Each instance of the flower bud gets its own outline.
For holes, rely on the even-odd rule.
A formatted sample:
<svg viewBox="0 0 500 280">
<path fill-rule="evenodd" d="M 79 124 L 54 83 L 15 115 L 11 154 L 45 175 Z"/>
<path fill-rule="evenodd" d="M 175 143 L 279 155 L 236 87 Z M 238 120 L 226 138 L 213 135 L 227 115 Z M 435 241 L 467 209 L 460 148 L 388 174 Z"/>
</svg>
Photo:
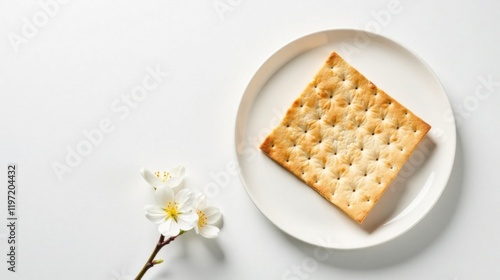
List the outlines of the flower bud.
<svg viewBox="0 0 500 280">
<path fill-rule="evenodd" d="M 155 260 L 151 263 L 154 265 L 156 265 L 164 262 L 164 260 L 162 259 L 159 259 Z"/>
</svg>

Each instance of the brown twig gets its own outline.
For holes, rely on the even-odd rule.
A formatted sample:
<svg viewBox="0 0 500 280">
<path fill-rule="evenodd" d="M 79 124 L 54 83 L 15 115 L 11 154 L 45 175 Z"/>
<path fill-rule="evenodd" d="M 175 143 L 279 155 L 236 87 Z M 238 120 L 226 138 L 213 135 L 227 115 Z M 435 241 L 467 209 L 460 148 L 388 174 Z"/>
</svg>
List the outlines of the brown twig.
<svg viewBox="0 0 500 280">
<path fill-rule="evenodd" d="M 155 247 L 152 253 L 146 263 L 143 267 L 142 269 L 136 277 L 135 280 L 140 280 L 145 274 L 148 270 L 156 264 L 154 260 L 154 259 L 160 250 L 166 245 L 167 245 L 174 240 L 179 236 L 185 232 L 181 230 L 181 233 L 175 236 L 169 237 L 169 238 L 165 240 L 165 236 L 160 234 L 160 238 Z"/>
</svg>

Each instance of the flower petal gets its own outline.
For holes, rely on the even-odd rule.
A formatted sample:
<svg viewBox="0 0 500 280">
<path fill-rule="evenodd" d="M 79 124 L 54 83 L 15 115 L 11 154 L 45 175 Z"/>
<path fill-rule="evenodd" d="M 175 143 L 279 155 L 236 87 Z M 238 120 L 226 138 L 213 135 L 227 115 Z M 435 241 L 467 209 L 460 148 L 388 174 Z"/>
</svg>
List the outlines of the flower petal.
<svg viewBox="0 0 500 280">
<path fill-rule="evenodd" d="M 178 192 L 175 196 L 175 200 L 178 204 L 179 210 L 179 212 L 183 213 L 192 211 L 193 207 L 194 200 L 194 196 L 191 190 L 187 189 L 183 189 Z"/>
<path fill-rule="evenodd" d="M 213 238 L 217 237 L 220 231 L 219 228 L 216 227 L 212 225 L 206 225 L 200 229 L 200 235 L 206 238 Z"/>
<path fill-rule="evenodd" d="M 162 207 L 166 206 L 168 202 L 173 202 L 174 200 L 174 194 L 173 190 L 169 188 L 162 185 L 158 186 L 155 192 L 155 200 L 158 206 Z"/>
<path fill-rule="evenodd" d="M 195 200 L 194 207 L 196 210 L 200 210 L 204 209 L 207 205 L 208 201 L 207 202 L 207 198 L 204 194 L 200 193 L 197 193 L 195 197 Z"/>
<path fill-rule="evenodd" d="M 160 179 L 154 175 L 154 173 L 149 170 L 145 168 L 142 168 L 140 172 L 142 176 L 148 183 L 150 185 L 153 187 L 157 187 L 158 186 L 162 183 Z"/>
<path fill-rule="evenodd" d="M 172 189 L 177 190 L 181 188 L 181 184 L 183 179 L 182 179 L 178 177 L 174 177 L 169 179 L 165 182 L 162 184 Z"/>
<path fill-rule="evenodd" d="M 195 213 L 190 212 L 188 213 L 184 213 L 179 215 L 177 219 L 178 224 L 180 229 L 186 231 L 191 229 L 194 227 L 198 220 L 198 215 Z"/>
<path fill-rule="evenodd" d="M 180 229 L 178 224 L 171 218 L 168 219 L 164 222 L 160 224 L 159 223 L 158 229 L 161 234 L 167 237 L 175 236 L 179 234 L 180 233 Z"/>
<path fill-rule="evenodd" d="M 184 179 L 185 175 L 185 170 L 184 166 L 180 165 L 177 165 L 171 169 L 169 173 L 173 178 L 177 177 L 181 179 L 181 180 Z"/>
<path fill-rule="evenodd" d="M 166 216 L 166 213 L 162 208 L 155 205 L 148 205 L 144 207 L 144 209 L 146 218 L 155 223 L 160 223 L 165 220 Z"/>
<path fill-rule="evenodd" d="M 184 166 L 180 165 L 176 166 L 169 171 L 171 178 L 166 181 L 165 184 L 172 188 L 174 192 L 178 192 L 181 188 L 182 189 L 184 184 L 185 170 Z"/>
<path fill-rule="evenodd" d="M 221 215 L 221 213 L 219 209 L 215 207 L 207 207 L 202 210 L 206 216 L 207 218 L 207 222 L 208 224 L 212 224 L 216 222 L 220 219 Z"/>
</svg>

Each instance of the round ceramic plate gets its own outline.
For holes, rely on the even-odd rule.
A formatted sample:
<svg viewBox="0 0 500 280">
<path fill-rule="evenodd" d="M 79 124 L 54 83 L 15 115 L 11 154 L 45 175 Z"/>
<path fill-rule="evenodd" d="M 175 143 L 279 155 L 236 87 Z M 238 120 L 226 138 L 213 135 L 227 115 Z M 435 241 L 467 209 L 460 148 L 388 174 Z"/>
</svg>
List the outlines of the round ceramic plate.
<svg viewBox="0 0 500 280">
<path fill-rule="evenodd" d="M 421 58 L 403 46 L 382 36 L 357 30 L 344 29 L 323 31 L 302 37 L 284 46 L 263 63 L 249 83 L 242 98 L 236 120 L 235 147 L 242 182 L 250 198 L 264 215 L 281 230 L 298 239 L 317 246 L 339 249 L 352 249 L 373 246 L 395 238 L 408 230 L 422 219 L 435 204 L 447 184 L 454 162 L 456 139 L 456 131 L 450 104 L 443 88 L 433 72 Z M 362 224 L 358 224 L 300 180 L 262 153 L 258 147 L 272 129 L 280 123 L 286 111 L 314 76 L 332 51 L 336 52 L 378 86 L 433 127 L 414 152 L 396 178 L 386 191 Z"/>
</svg>

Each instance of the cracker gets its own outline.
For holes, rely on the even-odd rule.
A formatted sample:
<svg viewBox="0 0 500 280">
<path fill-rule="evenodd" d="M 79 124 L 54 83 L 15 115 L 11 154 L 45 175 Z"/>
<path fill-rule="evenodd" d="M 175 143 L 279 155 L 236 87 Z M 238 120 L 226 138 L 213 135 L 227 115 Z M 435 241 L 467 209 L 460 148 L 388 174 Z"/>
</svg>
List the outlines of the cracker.
<svg viewBox="0 0 500 280">
<path fill-rule="evenodd" d="M 430 130 L 430 126 L 366 78 L 333 51 L 330 56 L 311 82 L 289 109 L 282 121 L 261 144 L 260 149 L 272 159 L 298 177 L 327 200 L 341 209 L 358 223 L 362 223 L 367 215 L 396 176 L 418 144 Z"/>
</svg>

